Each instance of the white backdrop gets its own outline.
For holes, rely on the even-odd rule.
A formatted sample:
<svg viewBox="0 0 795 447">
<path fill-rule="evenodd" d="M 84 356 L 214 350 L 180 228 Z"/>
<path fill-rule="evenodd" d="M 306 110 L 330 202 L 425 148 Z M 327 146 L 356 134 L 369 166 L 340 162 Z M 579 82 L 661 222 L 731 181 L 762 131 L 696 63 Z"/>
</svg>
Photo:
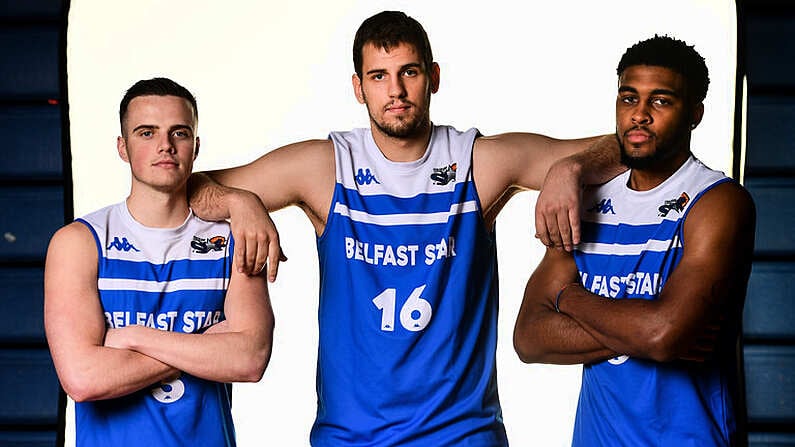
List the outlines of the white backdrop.
<svg viewBox="0 0 795 447">
<path fill-rule="evenodd" d="M 136 80 L 165 75 L 188 87 L 198 97 L 202 148 L 195 169 L 206 170 L 241 164 L 281 145 L 310 138 L 325 138 L 329 131 L 368 126 L 366 110 L 355 101 L 350 85 L 352 39 L 363 19 L 383 9 L 399 9 L 418 19 L 427 30 L 441 73 L 441 90 L 432 99 L 432 120 L 460 128 L 477 127 L 485 134 L 527 130 L 565 139 L 613 132 L 616 64 L 627 47 L 658 32 L 690 42 L 706 58 L 712 79 L 703 122 L 693 135 L 694 153 L 712 167 L 730 172 L 736 42 L 734 2 L 727 0 L 612 1 L 564 0 L 554 2 L 491 0 L 487 2 L 433 1 L 298 0 L 282 1 L 139 0 L 132 2 L 97 0 L 72 0 L 69 18 L 67 62 L 76 217 L 124 198 L 129 190 L 129 169 L 117 156 L 114 140 L 119 133 L 117 106 L 125 90 Z M 317 259 L 312 227 L 297 208 L 273 213 L 288 258 L 271 290 L 277 323 L 272 361 L 260 383 L 234 385 L 234 410 L 239 445 L 306 446 L 316 404 L 314 388 L 317 341 Z M 542 247 L 532 239 L 535 193 L 522 193 L 513 199 L 498 218 L 498 235 L 501 299 L 498 356 L 498 377 L 505 422 L 512 445 L 568 446 L 579 387 L 580 367 L 521 364 L 512 349 L 512 330 L 526 279 L 540 258 Z M 68 414 L 67 445 L 73 445 L 73 415 Z"/>
</svg>

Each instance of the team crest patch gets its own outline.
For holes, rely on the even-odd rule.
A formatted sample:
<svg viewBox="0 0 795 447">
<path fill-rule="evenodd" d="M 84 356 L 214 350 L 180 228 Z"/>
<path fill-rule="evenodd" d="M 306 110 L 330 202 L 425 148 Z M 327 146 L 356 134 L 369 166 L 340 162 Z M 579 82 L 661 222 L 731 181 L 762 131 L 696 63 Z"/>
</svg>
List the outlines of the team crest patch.
<svg viewBox="0 0 795 447">
<path fill-rule="evenodd" d="M 666 217 L 669 212 L 673 210 L 673 211 L 682 212 L 689 201 L 690 198 L 686 192 L 682 192 L 679 198 L 670 200 L 666 200 L 658 209 L 660 217 Z"/>
<path fill-rule="evenodd" d="M 430 177 L 436 185 L 446 185 L 456 180 L 457 163 L 452 163 L 450 165 L 438 168 L 433 168 L 433 172 Z"/>
<path fill-rule="evenodd" d="M 191 245 L 192 248 L 195 252 L 204 254 L 213 251 L 220 251 L 227 246 L 227 239 L 223 236 L 216 236 L 208 238 L 202 238 L 194 235 Z"/>
</svg>

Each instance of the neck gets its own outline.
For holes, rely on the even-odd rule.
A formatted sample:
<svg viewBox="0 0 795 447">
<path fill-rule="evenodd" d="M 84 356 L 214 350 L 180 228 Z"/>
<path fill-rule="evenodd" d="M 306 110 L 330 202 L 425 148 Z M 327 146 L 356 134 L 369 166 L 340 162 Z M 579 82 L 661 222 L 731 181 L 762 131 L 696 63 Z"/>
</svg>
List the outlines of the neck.
<svg viewBox="0 0 795 447">
<path fill-rule="evenodd" d="M 382 153 L 388 160 L 396 162 L 408 162 L 418 160 L 424 155 L 429 143 L 432 127 L 429 121 L 426 121 L 414 134 L 406 137 L 396 137 L 390 136 L 381 131 L 378 127 L 371 123 L 371 131 L 375 142 L 377 146 Z"/>
<path fill-rule="evenodd" d="M 144 226 L 156 228 L 176 228 L 183 224 L 189 213 L 186 189 L 182 188 L 179 192 L 168 193 L 150 190 L 144 191 L 135 191 L 134 187 L 126 202 L 128 209 L 133 218 Z"/>
<path fill-rule="evenodd" d="M 661 184 L 677 171 L 687 160 L 690 156 L 690 152 L 686 151 L 668 159 L 662 160 L 653 166 L 646 168 L 633 168 L 630 173 L 628 184 L 629 188 L 638 191 L 647 191 L 655 188 Z"/>
</svg>

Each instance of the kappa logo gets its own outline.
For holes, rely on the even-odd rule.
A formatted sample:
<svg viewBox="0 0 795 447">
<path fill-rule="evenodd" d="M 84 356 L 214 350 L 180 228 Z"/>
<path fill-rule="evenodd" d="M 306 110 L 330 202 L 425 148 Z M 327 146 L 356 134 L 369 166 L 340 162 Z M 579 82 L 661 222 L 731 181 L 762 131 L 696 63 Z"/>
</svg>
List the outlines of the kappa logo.
<svg viewBox="0 0 795 447">
<path fill-rule="evenodd" d="M 679 198 L 670 200 L 666 200 L 658 209 L 660 217 L 666 217 L 670 211 L 682 212 L 689 201 L 689 197 L 686 192 L 682 192 Z"/>
<path fill-rule="evenodd" d="M 212 251 L 220 251 L 227 246 L 227 239 L 223 236 L 216 236 L 209 238 L 202 238 L 194 235 L 191 245 L 192 249 L 196 252 L 202 254 Z"/>
<path fill-rule="evenodd" d="M 120 241 L 119 237 L 114 237 L 113 241 L 105 248 L 109 251 L 114 248 L 120 251 L 128 252 L 131 250 L 137 252 L 141 251 L 132 244 L 128 241 L 126 237 L 122 237 Z"/>
<path fill-rule="evenodd" d="M 603 199 L 592 207 L 586 210 L 588 212 L 593 212 L 605 214 L 615 214 L 610 198 L 606 198 L 608 199 Z"/>
<path fill-rule="evenodd" d="M 373 182 L 380 185 L 380 183 L 376 178 L 371 172 L 369 168 L 359 168 L 355 177 L 356 182 L 360 185 L 369 185 Z"/>
<path fill-rule="evenodd" d="M 433 172 L 430 176 L 431 180 L 433 180 L 435 185 L 446 185 L 456 180 L 457 163 L 453 163 L 448 166 L 437 168 L 433 168 Z"/>
</svg>

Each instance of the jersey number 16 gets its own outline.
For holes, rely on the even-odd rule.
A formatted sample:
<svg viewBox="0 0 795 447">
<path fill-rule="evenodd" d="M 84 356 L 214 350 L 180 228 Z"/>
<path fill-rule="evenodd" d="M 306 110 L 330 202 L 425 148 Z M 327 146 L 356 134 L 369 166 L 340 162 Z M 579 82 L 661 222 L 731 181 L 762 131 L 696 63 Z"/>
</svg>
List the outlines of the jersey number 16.
<svg viewBox="0 0 795 447">
<path fill-rule="evenodd" d="M 400 323 L 406 330 L 414 332 L 423 330 L 430 322 L 432 315 L 432 308 L 429 302 L 421 297 L 421 295 L 427 285 L 423 285 L 414 289 L 413 291 L 400 309 Z M 394 331 L 396 303 L 396 289 L 392 288 L 387 288 L 372 300 L 376 307 L 382 312 L 381 325 L 381 330 L 390 332 Z"/>
</svg>

